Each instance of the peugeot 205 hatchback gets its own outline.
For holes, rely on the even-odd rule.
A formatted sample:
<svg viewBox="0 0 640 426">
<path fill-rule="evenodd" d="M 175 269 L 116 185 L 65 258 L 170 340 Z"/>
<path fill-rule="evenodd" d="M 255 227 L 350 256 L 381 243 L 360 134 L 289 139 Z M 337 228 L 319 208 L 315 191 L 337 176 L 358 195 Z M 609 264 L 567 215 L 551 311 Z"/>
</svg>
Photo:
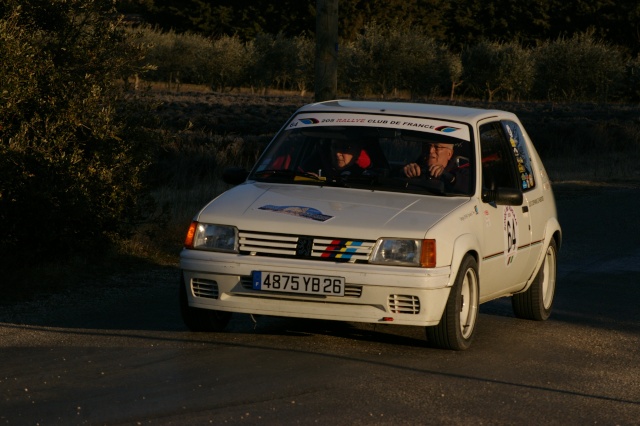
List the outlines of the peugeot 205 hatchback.
<svg viewBox="0 0 640 426">
<path fill-rule="evenodd" d="M 238 185 L 209 202 L 195 217 L 189 229 L 181 256 L 181 311 L 187 327 L 199 331 L 222 331 L 233 313 L 254 314 L 358 322 L 425 326 L 428 343 L 436 347 L 460 350 L 468 348 L 474 337 L 480 304 L 501 297 L 510 297 L 516 317 L 545 321 L 551 313 L 556 283 L 556 264 L 561 235 L 551 183 L 531 141 L 517 117 L 509 112 L 436 105 L 378 102 L 333 101 L 303 106 L 290 118 L 272 140 L 251 171 L 227 170 L 226 181 Z"/>
</svg>

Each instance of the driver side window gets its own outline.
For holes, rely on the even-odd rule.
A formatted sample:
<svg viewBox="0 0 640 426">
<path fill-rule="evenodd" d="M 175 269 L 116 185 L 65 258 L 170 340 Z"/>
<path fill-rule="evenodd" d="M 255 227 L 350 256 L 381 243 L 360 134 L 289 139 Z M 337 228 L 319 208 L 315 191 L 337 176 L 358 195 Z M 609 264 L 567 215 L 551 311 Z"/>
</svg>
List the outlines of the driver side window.
<svg viewBox="0 0 640 426">
<path fill-rule="evenodd" d="M 482 187 L 488 189 L 495 189 L 501 187 L 516 189 L 520 188 L 517 181 L 516 166 L 512 149 L 505 135 L 499 122 L 493 122 L 479 126 L 482 164 Z"/>
</svg>

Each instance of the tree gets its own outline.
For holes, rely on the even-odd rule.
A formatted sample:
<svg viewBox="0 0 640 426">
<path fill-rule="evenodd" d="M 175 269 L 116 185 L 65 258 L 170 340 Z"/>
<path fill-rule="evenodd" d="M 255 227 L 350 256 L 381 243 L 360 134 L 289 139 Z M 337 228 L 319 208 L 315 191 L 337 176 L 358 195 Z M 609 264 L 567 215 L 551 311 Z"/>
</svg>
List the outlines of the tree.
<svg viewBox="0 0 640 426">
<path fill-rule="evenodd" d="M 619 50 L 595 38 L 592 32 L 577 34 L 570 38 L 560 38 L 554 41 L 547 42 L 537 48 L 535 53 L 536 73 L 536 81 L 535 92 L 538 98 L 554 101 L 597 101 L 604 102 L 619 95 L 618 90 L 624 78 L 624 61 Z"/>
<path fill-rule="evenodd" d="M 456 0 L 451 2 L 451 12 L 447 14 L 445 26 L 449 29 L 450 38 L 447 42 L 457 50 L 461 50 L 475 44 L 481 40 L 515 41 L 527 46 L 534 45 L 537 40 L 548 37 L 551 31 L 550 22 L 551 9 L 550 4 L 552 0 L 533 0 L 524 2 L 508 0 L 497 0 L 489 2 L 481 0 Z"/>
<path fill-rule="evenodd" d="M 498 93 L 505 93 L 506 100 L 515 100 L 527 95 L 533 83 L 534 73 L 534 68 L 530 52 L 514 42 L 504 43 L 483 41 L 463 51 L 462 63 L 465 74 L 463 78 L 466 86 L 470 88 L 473 93 L 480 97 L 486 95 L 487 101 L 492 102 Z"/>
<path fill-rule="evenodd" d="M 317 0 L 316 35 L 315 78 L 315 101 L 324 101 L 336 98 L 337 88 L 338 46 L 338 0 Z"/>
<path fill-rule="evenodd" d="M 145 137 L 136 120 L 127 120 L 126 107 L 119 103 L 122 77 L 138 70 L 134 67 L 141 57 L 141 50 L 128 40 L 111 7 L 98 0 L 69 0 L 61 3 L 44 0 L 6 0 L 0 8 L 0 258 L 4 263 L 20 257 L 21 263 L 61 257 L 73 253 L 87 253 L 93 248 L 102 247 L 116 235 L 126 233 L 142 209 L 143 189 L 142 179 L 149 156 Z"/>
<path fill-rule="evenodd" d="M 340 0 L 339 36 L 343 43 L 353 42 L 364 31 L 365 25 L 375 22 L 387 28 L 399 21 L 405 27 L 415 27 L 438 43 L 450 46 L 456 53 L 483 39 L 505 42 L 515 41 L 526 47 L 533 47 L 545 40 L 567 37 L 593 29 L 602 40 L 625 47 L 632 54 L 640 53 L 640 4 L 635 0 L 531 0 L 527 1 L 501 0 L 486 1 L 482 0 Z M 117 0 L 121 11 L 139 14 L 150 24 L 158 25 L 166 31 L 173 30 L 180 33 L 189 31 L 212 37 L 224 35 L 237 36 L 244 42 L 250 41 L 260 33 L 282 34 L 286 37 L 304 36 L 313 37 L 315 32 L 316 2 L 292 0 L 162 0 Z"/>
<path fill-rule="evenodd" d="M 293 78 L 294 88 L 298 90 L 303 97 L 306 92 L 314 86 L 314 78 L 315 42 L 304 36 L 299 36 L 294 38 L 294 47 L 296 54 L 295 68 L 293 72 Z"/>
<path fill-rule="evenodd" d="M 260 33 L 252 42 L 248 43 L 247 51 L 251 56 L 249 60 L 249 80 L 252 87 L 257 87 L 261 93 L 265 93 L 271 88 L 283 81 L 287 79 L 288 63 L 295 53 L 283 46 L 289 42 L 281 34 L 274 36 L 270 34 Z"/>
<path fill-rule="evenodd" d="M 249 65 L 249 56 L 245 44 L 241 42 L 237 36 L 222 36 L 212 42 L 212 47 L 213 51 L 208 65 L 210 69 L 212 89 L 220 91 L 237 87 L 242 83 Z"/>
<path fill-rule="evenodd" d="M 435 97 L 451 93 L 454 89 L 453 84 L 457 82 L 460 77 L 461 67 L 456 66 L 459 62 L 459 55 L 451 54 L 446 46 L 440 45 L 432 38 L 411 27 L 400 30 L 393 48 L 400 54 L 395 65 L 401 74 L 401 88 L 409 90 L 413 99 L 423 96 Z"/>
<path fill-rule="evenodd" d="M 146 6 L 147 11 L 142 14 L 149 23 L 159 26 L 166 31 L 173 30 L 180 33 L 189 31 L 201 34 L 208 37 L 218 37 L 222 35 L 237 36 L 243 41 L 249 41 L 261 33 L 277 34 L 282 33 L 290 37 L 313 34 L 315 21 L 315 2 L 310 2 L 295 0 L 218 0 L 214 2 L 206 0 L 146 0 L 151 3 Z M 121 0 L 119 9 L 124 12 L 131 10 L 139 12 L 140 6 L 133 6 Z"/>
</svg>

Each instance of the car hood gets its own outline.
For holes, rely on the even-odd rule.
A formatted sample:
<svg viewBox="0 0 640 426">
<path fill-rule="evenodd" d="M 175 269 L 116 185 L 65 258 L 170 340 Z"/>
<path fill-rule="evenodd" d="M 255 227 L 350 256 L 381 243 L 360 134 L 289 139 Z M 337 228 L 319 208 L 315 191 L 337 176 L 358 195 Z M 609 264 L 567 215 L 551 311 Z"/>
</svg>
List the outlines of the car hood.
<svg viewBox="0 0 640 426">
<path fill-rule="evenodd" d="M 449 213 L 469 201 L 469 197 L 449 197 L 387 192 L 345 188 L 253 183 L 244 183 L 224 193 L 212 201 L 197 215 L 196 220 L 201 222 L 233 225 L 242 230 L 251 231 L 300 234 L 307 235 L 346 236 L 375 239 L 384 236 L 404 238 L 422 238 L 427 230 Z"/>
</svg>

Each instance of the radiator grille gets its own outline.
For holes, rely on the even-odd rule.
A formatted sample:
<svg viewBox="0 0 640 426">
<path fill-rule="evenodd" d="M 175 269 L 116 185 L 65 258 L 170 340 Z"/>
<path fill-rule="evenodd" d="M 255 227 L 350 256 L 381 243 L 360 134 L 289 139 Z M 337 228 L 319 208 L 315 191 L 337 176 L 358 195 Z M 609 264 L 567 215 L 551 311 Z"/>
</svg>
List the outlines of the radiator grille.
<svg viewBox="0 0 640 426">
<path fill-rule="evenodd" d="M 193 294 L 197 297 L 216 299 L 219 297 L 219 291 L 217 282 L 215 280 L 211 280 L 199 278 L 193 278 L 191 284 Z"/>
<path fill-rule="evenodd" d="M 389 308 L 390 312 L 398 314 L 419 314 L 420 310 L 420 301 L 418 297 L 413 295 L 390 295 L 388 301 Z"/>
<path fill-rule="evenodd" d="M 240 231 L 239 235 L 240 253 L 261 256 L 290 257 L 318 260 L 324 260 L 348 262 L 366 262 L 376 241 L 320 237 Z"/>
</svg>

